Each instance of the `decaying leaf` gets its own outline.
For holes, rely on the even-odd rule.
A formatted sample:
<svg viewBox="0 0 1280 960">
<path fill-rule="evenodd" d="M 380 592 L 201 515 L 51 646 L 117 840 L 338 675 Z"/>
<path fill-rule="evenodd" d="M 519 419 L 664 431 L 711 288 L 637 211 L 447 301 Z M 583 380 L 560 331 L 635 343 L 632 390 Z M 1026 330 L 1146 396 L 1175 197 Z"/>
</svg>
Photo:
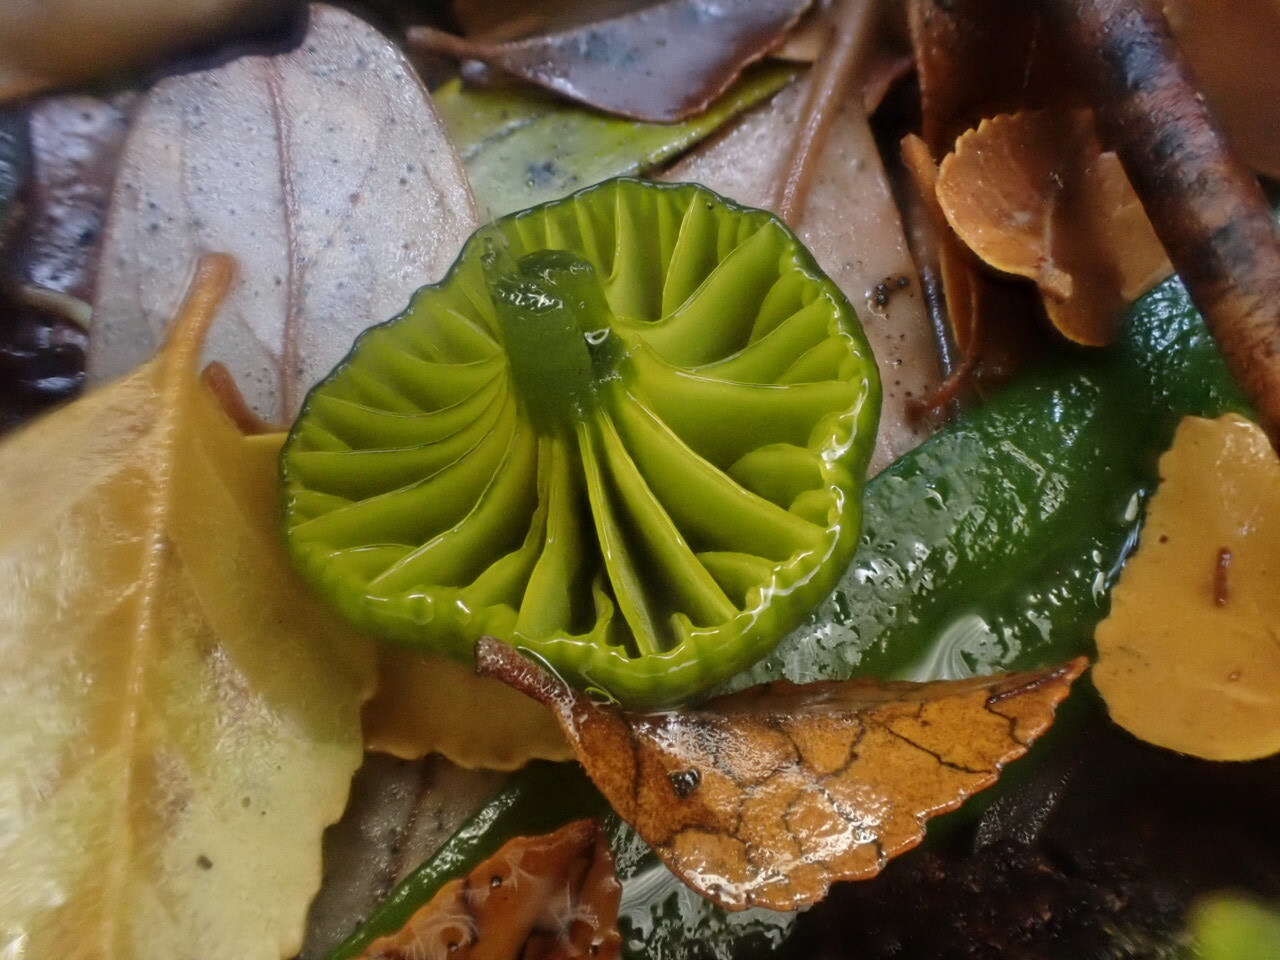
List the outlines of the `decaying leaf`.
<svg viewBox="0 0 1280 960">
<path fill-rule="evenodd" d="M 1080 344 L 1099 346 L 1112 342 L 1125 307 L 1173 270 L 1115 154 L 1102 151 L 1089 109 L 1028 111 L 986 119 L 960 137 L 941 164 L 935 193 L 951 228 L 987 264 L 1000 271 L 1029 278 L 1037 283 L 1050 319 L 1062 334 Z"/>
<path fill-rule="evenodd" d="M 909 0 L 908 9 L 911 37 L 921 92 L 921 137 L 931 159 L 939 163 L 959 136 L 986 117 L 1019 110 L 1063 105 L 1074 95 L 1073 77 L 1062 54 L 1056 31 L 1048 24 L 1040 5 L 1014 0 Z M 973 370 L 973 383 L 1005 379 L 1040 348 L 1031 336 L 1038 297 L 993 277 L 967 248 L 945 227 L 936 246 L 948 317 L 956 342 Z"/>
<path fill-rule="evenodd" d="M 394 887 L 426 861 L 500 788 L 504 774 L 462 770 L 437 755 L 412 762 L 370 752 L 352 781 L 349 802 L 341 820 L 325 832 L 323 842 L 324 882 L 311 905 L 305 942 L 298 960 L 325 960 L 379 904 L 384 902 Z"/>
<path fill-rule="evenodd" d="M 139 109 L 119 168 L 98 282 L 89 372 L 97 381 L 121 375 L 145 359 L 159 342 L 191 259 L 204 249 L 230 250 L 242 263 L 241 275 L 206 351 L 232 369 L 256 412 L 273 419 L 291 420 L 305 389 L 340 360 L 358 332 L 404 308 L 413 289 L 439 278 L 477 224 L 469 187 L 423 86 L 400 52 L 367 23 L 343 11 L 315 4 L 302 45 L 278 56 L 243 56 L 215 69 L 173 77 L 155 86 Z"/>
<path fill-rule="evenodd" d="M 654 0 L 451 0 L 452 16 L 466 36 L 490 41 L 514 39 L 534 34 L 562 30 L 636 11 L 652 4 Z"/>
<path fill-rule="evenodd" d="M 489 63 L 525 80 L 601 110 L 642 121 L 673 122 L 694 116 L 726 90 L 745 67 L 779 44 L 809 4 L 810 0 L 723 0 L 714 4 L 699 0 L 666 0 L 645 8 L 564 31 L 503 43 L 487 43 L 456 36 L 428 27 L 410 28 L 409 40 L 430 51 Z"/>
<path fill-rule="evenodd" d="M 583 957 L 617 958 L 620 953 L 620 939 L 616 926 L 621 889 L 604 831 L 596 821 L 580 819 L 548 835 L 515 838 L 465 876 L 449 881 L 396 932 L 374 940 L 359 955 L 360 960 L 405 960 L 438 956 L 562 960 Z"/>
<path fill-rule="evenodd" d="M 0 101 L 90 79 L 97 75 L 140 67 L 169 54 L 226 34 L 232 27 L 246 28 L 263 24 L 288 6 L 288 0 L 198 0 L 176 4 L 167 0 L 127 0 L 108 4 L 95 0 L 18 0 L 0 5 Z"/>
<path fill-rule="evenodd" d="M 577 820 L 548 835 L 513 839 L 464 877 L 449 881 L 395 933 L 375 940 L 359 955 L 359 960 L 406 960 L 436 957 L 495 960 L 569 960 L 586 957 L 614 960 L 621 955 L 621 938 L 616 928 L 621 890 L 604 830 L 593 820 Z"/>
<path fill-rule="evenodd" d="M 1099 659 L 1092 676 L 1114 720 L 1135 735 L 1157 745 L 1213 760 L 1248 760 L 1280 752 L 1280 560 L 1280 462 L 1258 426 L 1233 414 L 1216 420 L 1185 418 L 1159 467 L 1162 482 L 1150 504 L 1139 550 L 1128 562 L 1112 595 L 1111 615 L 1096 630 Z"/>
<path fill-rule="evenodd" d="M 7 495 L 0 505 L 0 603 L 7 612 L 0 630 L 0 655 L 7 666 L 0 685 L 9 714 L 0 738 L 0 955 L 141 960 L 186 955 L 196 943 L 203 957 L 274 960 L 298 950 L 307 905 L 320 882 L 319 835 L 342 811 L 351 774 L 360 762 L 359 708 L 372 687 L 372 650 L 313 599 L 292 570 L 276 533 L 281 520 L 274 448 L 242 435 L 195 376 L 200 340 L 232 275 L 229 260 L 206 258 L 164 350 L 135 373 L 49 416 L 5 442 L 0 469 Z"/>
<path fill-rule="evenodd" d="M 796 226 L 797 234 L 856 309 L 879 364 L 883 389 L 883 404 L 876 449 L 868 469 L 871 476 L 926 438 L 929 430 L 907 411 L 911 399 L 929 392 L 939 378 L 937 354 L 914 265 L 903 234 L 900 216 L 865 114 L 856 102 L 837 114 L 818 162 L 809 198 Z M 663 175 L 663 180 L 699 182 L 744 204 L 768 207 L 798 121 L 809 83 L 808 79 L 779 93 L 769 104 L 743 118 L 732 130 L 678 162 Z"/>
<path fill-rule="evenodd" d="M 500 641 L 484 640 L 477 648 L 477 671 L 500 679 L 552 708 L 584 768 L 621 817 L 629 821 L 675 874 L 694 889 L 732 911 L 752 906 L 791 911 L 820 900 L 833 882 L 874 877 L 890 859 L 920 843 L 926 819 L 957 807 L 969 796 L 995 782 L 1003 765 L 1019 757 L 1052 722 L 1054 710 L 1087 664 L 1083 659 L 1040 671 L 922 684 L 861 679 L 800 685 L 779 681 L 716 699 L 694 709 L 633 715 L 597 703 Z"/>
<path fill-rule="evenodd" d="M 434 98 L 454 144 L 463 160 L 481 208 L 488 216 L 500 216 L 560 197 L 608 178 L 645 172 L 704 139 L 733 117 L 775 93 L 794 78 L 795 68 L 765 63 L 749 70 L 730 90 L 697 116 L 675 124 L 638 123 L 609 116 L 556 98 L 534 88 L 471 88 L 454 79 L 435 91 Z"/>
<path fill-rule="evenodd" d="M 386 646 L 380 653 L 379 680 L 376 696 L 367 704 L 363 715 L 366 747 L 409 760 L 437 752 L 462 767 L 512 771 L 532 759 L 569 760 L 573 756 L 550 711 L 497 681 L 478 676 L 468 667 L 448 657 L 422 656 L 408 650 Z"/>
<path fill-rule="evenodd" d="M 1280 177 L 1280 125 L 1275 122 L 1274 105 L 1280 102 L 1280 6 L 1273 0 L 1164 0 L 1163 8 L 1181 48 L 1191 64 L 1216 116 L 1244 160 L 1253 168 L 1273 178 Z"/>
</svg>

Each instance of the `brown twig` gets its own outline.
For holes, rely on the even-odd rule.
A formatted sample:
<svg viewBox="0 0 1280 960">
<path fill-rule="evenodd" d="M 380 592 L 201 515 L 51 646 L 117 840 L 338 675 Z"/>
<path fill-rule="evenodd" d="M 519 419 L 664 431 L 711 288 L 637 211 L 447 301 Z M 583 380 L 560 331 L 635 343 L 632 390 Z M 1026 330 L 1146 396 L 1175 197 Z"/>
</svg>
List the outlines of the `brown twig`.
<svg viewBox="0 0 1280 960">
<path fill-rule="evenodd" d="M 810 84 L 801 116 L 801 127 L 792 143 L 782 175 L 775 191 L 772 207 L 785 222 L 794 227 L 803 213 L 815 166 L 837 111 L 843 107 L 849 94 L 851 82 L 862 62 L 878 7 L 876 0 L 840 0 L 833 14 L 834 24 L 822 56 L 812 70 Z"/>
<path fill-rule="evenodd" d="M 1152 0 L 1049 0 L 1078 59 L 1106 136 L 1120 157 L 1156 231 L 1223 352 L 1229 367 L 1257 410 L 1274 446 L 1280 449 L 1280 234 L 1257 180 L 1231 150 L 1177 48 L 1164 17 Z"/>
</svg>

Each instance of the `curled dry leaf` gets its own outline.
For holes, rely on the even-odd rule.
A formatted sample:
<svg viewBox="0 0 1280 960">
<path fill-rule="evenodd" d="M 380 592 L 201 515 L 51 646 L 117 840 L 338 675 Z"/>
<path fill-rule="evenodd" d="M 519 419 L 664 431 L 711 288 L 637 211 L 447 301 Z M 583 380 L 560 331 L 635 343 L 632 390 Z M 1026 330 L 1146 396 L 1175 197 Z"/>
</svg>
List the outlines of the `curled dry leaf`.
<svg viewBox="0 0 1280 960">
<path fill-rule="evenodd" d="M 752 906 L 791 911 L 820 900 L 833 882 L 874 877 L 889 859 L 920 843 L 926 819 L 957 807 L 969 796 L 995 782 L 1003 765 L 1017 758 L 1052 724 L 1054 710 L 1086 665 L 1083 659 L 1035 672 L 922 684 L 861 679 L 800 685 L 779 681 L 710 701 L 699 708 L 649 714 L 630 714 L 599 704 L 500 641 L 484 640 L 477 648 L 477 671 L 499 678 L 551 707 L 584 767 L 619 815 L 631 823 L 673 872 L 694 889 L 732 911 Z"/>
<path fill-rule="evenodd" d="M 512 771 L 532 759 L 567 760 L 573 756 L 549 710 L 492 679 L 477 676 L 469 667 L 445 656 L 423 656 L 404 649 L 385 646 L 380 653 L 378 693 L 365 707 L 364 720 L 366 747 L 409 760 L 437 752 L 462 767 Z"/>
<path fill-rule="evenodd" d="M 921 135 L 929 158 L 939 163 L 958 137 L 984 118 L 1007 112 L 1062 105 L 1074 95 L 1073 76 L 1066 68 L 1057 34 L 1047 23 L 1041 5 L 1020 0 L 908 0 L 908 19 L 921 92 Z M 936 247 L 948 320 L 972 377 L 963 374 L 952 382 L 958 387 L 969 379 L 980 388 L 988 380 L 1004 380 L 1042 348 L 1029 321 L 1038 314 L 1038 296 L 1020 286 L 1001 281 L 984 269 L 978 259 L 943 223 Z M 929 402 L 945 401 L 942 389 Z"/>
<path fill-rule="evenodd" d="M 8 717 L 0 731 L 0 955 L 140 960 L 184 955 L 196 943 L 204 957 L 273 960 L 298 950 L 307 905 L 320 883 L 319 841 L 323 828 L 341 814 L 351 775 L 360 761 L 359 708 L 372 686 L 372 649 L 319 604 L 295 575 L 278 539 L 279 486 L 274 448 L 243 436 L 195 375 L 200 341 L 232 274 L 226 257 L 206 258 L 162 353 L 129 376 L 60 410 L 6 441 L 0 461 L 6 496 L 0 506 L 0 604 L 6 611 L 0 639 Z"/>
<path fill-rule="evenodd" d="M 1219 122 L 1224 126 L 1232 143 L 1250 167 L 1273 178 L 1280 177 L 1280 124 L 1276 123 L 1275 104 L 1280 103 L 1280 6 L 1273 0 L 1164 0 L 1163 8 L 1183 53 L 1188 59 Z"/>
<path fill-rule="evenodd" d="M 1029 111 L 987 119 L 960 137 L 940 166 L 935 195 L 952 229 L 982 260 L 995 269 L 1031 279 L 1039 286 L 1049 318 L 1061 333 L 1077 343 L 1099 347 L 1112 341 L 1125 307 L 1172 271 L 1170 264 L 1116 156 L 1101 149 L 1090 110 Z"/>
<path fill-rule="evenodd" d="M 1096 630 L 1099 659 L 1092 676 L 1114 720 L 1136 736 L 1160 746 L 1212 760 L 1249 760 L 1280 752 L 1280 528 L 1280 462 L 1259 427 L 1233 414 L 1214 420 L 1189 417 L 1179 427 L 1172 448 L 1160 459 L 1161 484 L 1150 504 L 1139 550 L 1128 562 L 1112 595 L 1111 615 Z"/>
<path fill-rule="evenodd" d="M 616 928 L 621 890 L 605 833 L 595 820 L 577 820 L 548 835 L 512 839 L 467 875 L 448 882 L 395 933 L 374 940 L 359 956 L 359 960 L 409 960 L 420 957 L 483 958 L 487 960 L 567 960 L 584 957 L 613 960 L 621 955 L 621 939 Z"/>
<path fill-rule="evenodd" d="M 928 393 L 939 378 L 938 361 L 915 268 L 902 229 L 900 216 L 865 114 L 857 103 L 850 103 L 835 117 L 815 170 L 812 188 L 796 227 L 797 235 L 853 304 L 874 351 L 881 374 L 883 401 L 877 444 L 868 471 L 872 476 L 927 437 L 929 431 L 907 411 L 911 398 Z M 768 105 L 744 117 L 732 130 L 679 161 L 662 176 L 669 181 L 697 181 L 741 203 L 767 208 L 797 127 L 810 79 L 780 92 Z"/>
<path fill-rule="evenodd" d="M 100 380 L 121 375 L 149 356 L 162 335 L 190 260 L 203 249 L 229 249 L 241 261 L 241 273 L 206 353 L 232 369 L 254 410 L 270 419 L 291 420 L 306 388 L 342 358 L 357 333 L 404 307 L 412 290 L 441 276 L 477 223 L 464 174 L 421 83 L 397 48 L 365 22 L 333 7 L 314 5 L 302 46 L 276 56 L 243 56 L 215 69 L 173 77 L 156 85 L 140 107 L 120 164 L 99 275 L 89 364 L 91 377 Z"/>
<path fill-rule="evenodd" d="M 503 43 L 476 42 L 428 27 L 410 28 L 409 40 L 426 49 L 465 59 L 480 60 L 567 97 L 608 112 L 642 121 L 673 122 L 698 114 L 727 89 L 743 69 L 778 45 L 808 6 L 811 0 L 666 0 L 653 6 L 560 32 Z"/>
</svg>

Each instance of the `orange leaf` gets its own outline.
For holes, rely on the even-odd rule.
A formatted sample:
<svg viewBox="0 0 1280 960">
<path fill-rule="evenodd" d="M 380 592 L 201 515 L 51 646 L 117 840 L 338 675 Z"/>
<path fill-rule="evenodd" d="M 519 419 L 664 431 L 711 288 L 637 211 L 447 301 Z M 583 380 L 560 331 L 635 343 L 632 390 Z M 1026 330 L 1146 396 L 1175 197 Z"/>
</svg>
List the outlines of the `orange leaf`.
<svg viewBox="0 0 1280 960">
<path fill-rule="evenodd" d="M 1054 110 L 1007 114 L 988 119 L 960 137 L 940 166 L 936 195 L 949 224 L 974 252 L 996 270 L 1032 279 L 1039 286 L 1049 317 L 1060 332 L 1077 343 L 1099 347 L 1112 341 L 1125 306 L 1172 271 L 1170 264 L 1115 154 L 1102 152 L 1089 110 Z"/>
<path fill-rule="evenodd" d="M 995 782 L 1003 765 L 1019 756 L 1052 722 L 1053 712 L 1085 665 L 1084 659 L 1037 672 L 922 684 L 859 679 L 802 686 L 780 681 L 714 700 L 697 709 L 635 715 L 593 702 L 504 643 L 483 639 L 477 648 L 477 671 L 499 678 L 553 708 L 582 765 L 621 817 L 629 821 L 675 874 L 696 891 L 733 911 L 751 906 L 790 911 L 821 900 L 833 882 L 873 877 L 889 859 L 919 844 L 927 818 L 957 808 L 967 797 Z"/>
<path fill-rule="evenodd" d="M 448 956 L 451 960 L 525 958 L 556 960 L 590 956 L 596 960 L 612 960 L 620 956 L 621 941 L 616 927 L 621 888 L 603 829 L 593 820 L 578 820 L 544 836 L 515 838 L 465 876 L 448 882 L 395 933 L 373 941 L 357 960 Z"/>
</svg>

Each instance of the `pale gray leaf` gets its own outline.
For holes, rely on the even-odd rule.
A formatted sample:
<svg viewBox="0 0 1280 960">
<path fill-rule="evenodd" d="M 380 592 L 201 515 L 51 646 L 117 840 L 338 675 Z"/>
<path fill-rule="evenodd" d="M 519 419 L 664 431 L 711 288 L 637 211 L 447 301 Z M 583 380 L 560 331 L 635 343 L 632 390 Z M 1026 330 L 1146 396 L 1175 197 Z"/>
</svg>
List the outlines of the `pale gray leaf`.
<svg viewBox="0 0 1280 960">
<path fill-rule="evenodd" d="M 253 406 L 267 418 L 292 419 L 306 389 L 342 359 L 359 331 L 400 311 L 415 288 L 440 278 L 477 224 L 471 190 L 422 84 L 399 50 L 370 25 L 342 10 L 313 4 L 305 36 L 295 50 L 271 56 L 243 56 L 216 68 L 165 79 L 147 95 L 129 135 L 115 187 L 96 294 L 90 377 L 98 381 L 123 374 L 152 355 L 182 293 L 190 266 L 202 251 L 231 252 L 240 263 L 240 277 L 207 343 L 206 357 L 227 363 Z"/>
</svg>

